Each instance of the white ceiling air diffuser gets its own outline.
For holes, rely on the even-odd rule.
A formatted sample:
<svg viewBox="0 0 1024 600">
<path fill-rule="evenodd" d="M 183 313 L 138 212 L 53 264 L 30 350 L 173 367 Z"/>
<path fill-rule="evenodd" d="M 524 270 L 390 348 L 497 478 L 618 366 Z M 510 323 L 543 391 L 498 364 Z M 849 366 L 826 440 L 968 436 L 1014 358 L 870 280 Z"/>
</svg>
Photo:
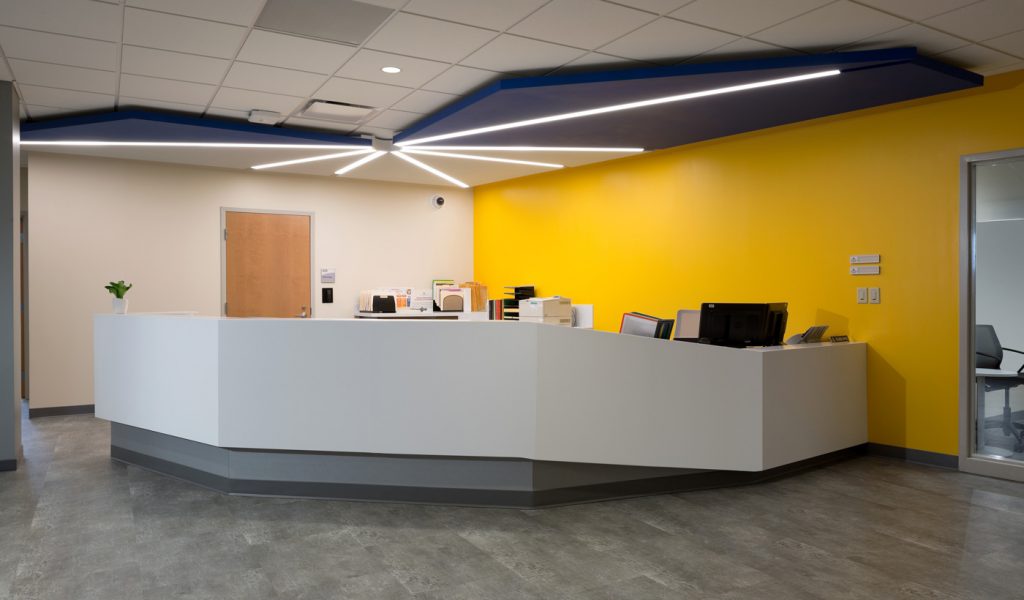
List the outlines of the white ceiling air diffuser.
<svg viewBox="0 0 1024 600">
<path fill-rule="evenodd" d="M 375 112 L 377 108 L 341 102 L 322 100 L 311 100 L 302 113 L 302 117 L 348 123 L 357 123 L 367 118 Z"/>
</svg>

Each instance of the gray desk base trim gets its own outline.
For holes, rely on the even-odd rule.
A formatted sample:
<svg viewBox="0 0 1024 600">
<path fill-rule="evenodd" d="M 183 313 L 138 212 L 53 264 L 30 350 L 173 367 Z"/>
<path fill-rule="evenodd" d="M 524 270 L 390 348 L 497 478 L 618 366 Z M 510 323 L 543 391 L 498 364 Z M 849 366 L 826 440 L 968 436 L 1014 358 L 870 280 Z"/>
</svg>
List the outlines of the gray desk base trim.
<svg viewBox="0 0 1024 600">
<path fill-rule="evenodd" d="M 29 408 L 29 419 L 33 418 L 53 416 L 73 415 L 82 414 L 93 414 L 95 411 L 95 406 L 91 404 L 87 405 L 79 405 L 52 407 Z"/>
<path fill-rule="evenodd" d="M 5 459 L 0 461 L 0 471 L 13 471 L 17 469 L 17 465 L 18 461 L 14 459 Z"/>
<path fill-rule="evenodd" d="M 959 468 L 959 456 L 905 448 L 875 443 L 868 443 L 868 452 L 871 454 L 901 459 L 910 462 L 956 470 Z"/>
<path fill-rule="evenodd" d="M 501 458 L 434 457 L 227 449 L 221 448 L 115 423 L 111 426 L 111 458 L 230 494 L 343 499 L 348 500 L 523 508 L 537 508 L 611 499 L 750 484 L 772 479 L 864 453 L 863 445 L 762 472 L 732 472 L 541 461 Z"/>
</svg>

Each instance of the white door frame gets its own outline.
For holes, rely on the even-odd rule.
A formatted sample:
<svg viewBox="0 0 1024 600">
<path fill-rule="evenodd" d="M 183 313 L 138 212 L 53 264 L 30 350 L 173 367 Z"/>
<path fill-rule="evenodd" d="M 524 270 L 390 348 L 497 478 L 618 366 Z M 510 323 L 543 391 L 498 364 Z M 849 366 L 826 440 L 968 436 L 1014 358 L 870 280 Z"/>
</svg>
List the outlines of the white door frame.
<svg viewBox="0 0 1024 600">
<path fill-rule="evenodd" d="M 221 286 L 221 294 L 220 311 L 222 317 L 227 317 L 225 307 L 227 302 L 226 293 L 226 247 L 227 241 L 224 233 L 226 229 L 226 212 L 232 212 L 308 216 L 310 220 L 310 294 L 307 317 L 312 319 L 315 315 L 314 299 L 316 295 L 315 228 L 315 212 L 307 211 L 274 210 L 270 209 L 250 208 L 220 207 L 220 230 L 218 234 L 220 238 Z"/>
<path fill-rule="evenodd" d="M 960 402 L 959 453 L 959 466 L 961 471 L 1019 481 L 1024 481 L 1024 463 L 995 457 L 973 456 L 973 450 L 976 446 L 976 429 L 974 425 L 976 416 L 975 353 L 976 297 L 976 200 L 973 193 L 975 185 L 974 166 L 978 163 L 1024 157 L 1024 148 L 963 156 L 961 160 L 960 220 L 959 319 L 959 394 Z"/>
</svg>

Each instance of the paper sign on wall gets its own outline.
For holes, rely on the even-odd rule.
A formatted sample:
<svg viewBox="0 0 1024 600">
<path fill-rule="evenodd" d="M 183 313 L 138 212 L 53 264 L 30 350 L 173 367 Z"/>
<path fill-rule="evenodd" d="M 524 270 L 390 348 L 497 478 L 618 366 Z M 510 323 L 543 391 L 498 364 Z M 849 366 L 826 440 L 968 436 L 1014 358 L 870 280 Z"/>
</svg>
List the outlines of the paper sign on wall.
<svg viewBox="0 0 1024 600">
<path fill-rule="evenodd" d="M 336 269 L 332 268 L 321 268 L 320 271 L 320 278 L 322 284 L 334 284 L 336 280 Z"/>
</svg>

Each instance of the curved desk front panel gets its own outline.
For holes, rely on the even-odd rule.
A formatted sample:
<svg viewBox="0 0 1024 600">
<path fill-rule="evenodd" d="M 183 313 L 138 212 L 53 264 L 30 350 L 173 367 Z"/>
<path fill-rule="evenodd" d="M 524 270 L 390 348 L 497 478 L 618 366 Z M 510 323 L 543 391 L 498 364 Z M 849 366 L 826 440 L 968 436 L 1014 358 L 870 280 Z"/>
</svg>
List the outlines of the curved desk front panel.
<svg viewBox="0 0 1024 600">
<path fill-rule="evenodd" d="M 410 474 L 437 471 L 432 488 L 460 488 L 444 474 L 477 472 L 474 489 L 502 489 L 487 478 L 504 471 L 498 478 L 522 493 L 558 488 L 558 480 L 589 486 L 718 471 L 761 473 L 864 444 L 866 440 L 865 345 L 851 344 L 741 350 L 526 323 L 205 318 L 150 315 L 99 315 L 95 321 L 95 391 L 97 416 L 115 422 L 113 445 L 125 456 L 147 455 L 233 480 L 259 481 L 261 465 L 276 478 L 299 471 L 304 482 L 326 478 L 336 485 L 419 486 Z M 246 476 L 233 477 L 225 465 L 247 464 Z M 271 488 L 270 492 L 287 494 L 288 486 Z"/>
</svg>

